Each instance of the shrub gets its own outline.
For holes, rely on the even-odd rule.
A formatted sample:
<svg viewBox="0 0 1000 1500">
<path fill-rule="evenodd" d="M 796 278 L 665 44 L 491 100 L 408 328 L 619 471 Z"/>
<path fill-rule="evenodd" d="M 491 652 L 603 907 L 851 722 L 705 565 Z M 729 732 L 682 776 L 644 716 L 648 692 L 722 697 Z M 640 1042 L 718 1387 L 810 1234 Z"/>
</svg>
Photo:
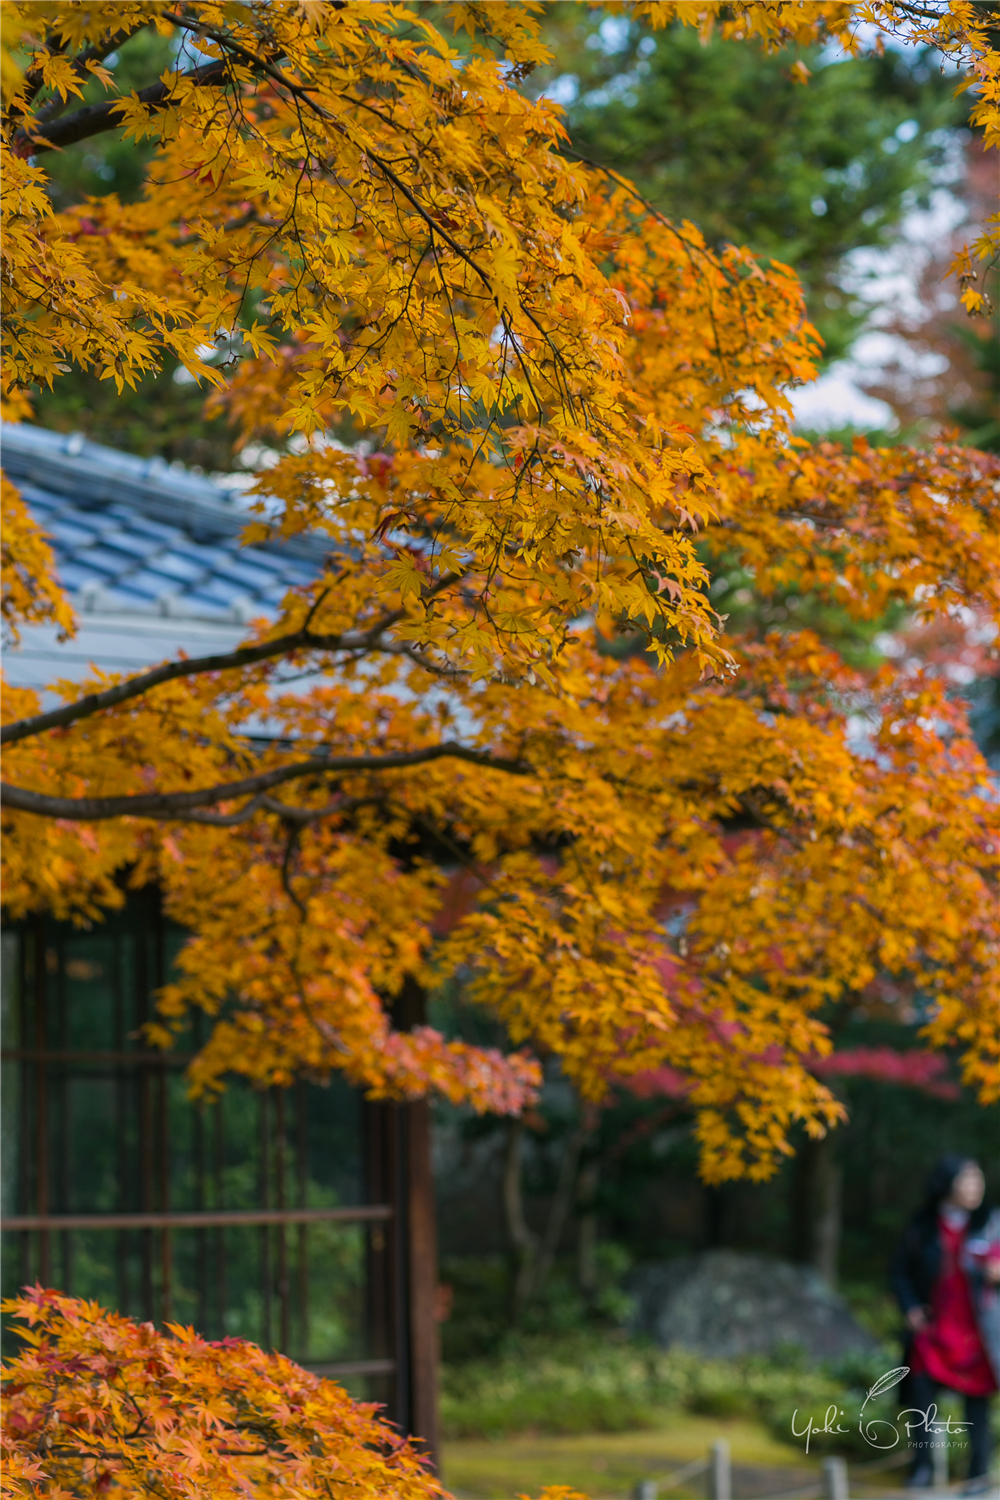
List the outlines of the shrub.
<svg viewBox="0 0 1000 1500">
<path fill-rule="evenodd" d="M 832 1401 L 856 1414 L 867 1389 L 887 1366 L 883 1355 L 865 1356 L 828 1367 L 807 1366 L 800 1352 L 790 1351 L 770 1359 L 712 1360 L 680 1348 L 664 1350 L 619 1337 L 581 1333 L 561 1338 L 523 1338 L 494 1358 L 444 1369 L 442 1415 L 446 1435 L 497 1437 L 528 1429 L 560 1433 L 627 1430 L 656 1424 L 658 1409 L 677 1407 L 726 1419 L 744 1415 L 763 1421 L 776 1436 L 793 1444 L 792 1413 L 822 1415 Z M 852 1433 L 836 1440 L 840 1451 L 850 1451 L 860 1440 Z M 832 1438 L 812 1441 L 811 1451 L 834 1451 Z"/>
<path fill-rule="evenodd" d="M 21 1322 L 25 1351 L 4 1364 L 3 1497 L 56 1495 L 127 1500 L 156 1496 L 158 1500 L 285 1500 L 348 1500 L 438 1500 L 443 1492 L 412 1443 L 375 1415 L 376 1407 L 355 1403 L 340 1386 L 304 1371 L 290 1360 L 234 1338 L 211 1344 L 180 1326 L 163 1333 L 78 1299 L 37 1287 L 3 1307 Z"/>
</svg>

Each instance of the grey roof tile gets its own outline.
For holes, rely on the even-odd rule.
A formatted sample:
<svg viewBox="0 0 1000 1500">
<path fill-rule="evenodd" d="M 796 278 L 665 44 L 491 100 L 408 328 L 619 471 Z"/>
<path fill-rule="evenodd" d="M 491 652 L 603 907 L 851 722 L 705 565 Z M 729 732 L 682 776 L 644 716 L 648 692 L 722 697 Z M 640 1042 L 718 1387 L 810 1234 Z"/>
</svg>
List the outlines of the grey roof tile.
<svg viewBox="0 0 1000 1500">
<path fill-rule="evenodd" d="M 114 610 L 132 613 L 155 613 L 155 606 L 149 600 L 135 594 L 125 586 L 116 582 L 115 584 L 106 586 L 93 596 L 95 605 L 99 605 L 102 610 L 110 611 Z"/>
<path fill-rule="evenodd" d="M 123 504 L 108 505 L 104 513 L 127 526 L 129 530 L 137 535 L 167 544 L 181 540 L 186 534 L 177 527 L 152 520 L 130 507 Z"/>
<path fill-rule="evenodd" d="M 154 612 L 158 604 L 157 596 L 151 595 L 149 591 L 137 586 L 133 578 L 115 580 L 113 585 L 103 591 L 105 601 L 113 599 L 119 599 L 127 601 L 130 608 L 141 607 L 144 612 Z"/>
<path fill-rule="evenodd" d="M 273 584 L 276 576 L 273 569 L 261 563 L 260 557 L 253 549 L 229 550 L 213 547 L 198 548 L 198 556 L 204 560 L 206 568 L 214 574 L 238 580 L 245 580 L 252 587 L 268 587 Z"/>
<path fill-rule="evenodd" d="M 292 584 L 307 583 L 317 576 L 314 571 L 296 563 L 292 563 L 284 569 L 284 575 Z"/>
<path fill-rule="evenodd" d="M 71 519 L 64 514 L 58 513 L 49 518 L 44 518 L 44 527 L 56 544 L 57 554 L 71 553 L 78 548 L 92 544 L 96 538 L 96 534 L 92 529 L 80 524 L 75 517 Z M 33 503 L 30 508 L 37 514 L 39 507 Z"/>
<path fill-rule="evenodd" d="M 230 619 L 231 601 L 221 601 L 203 590 L 191 590 L 178 598 L 178 612 L 184 612 L 204 618 Z"/>
<path fill-rule="evenodd" d="M 59 560 L 58 565 L 58 573 L 60 581 L 70 594 L 76 594 L 89 584 L 93 583 L 99 576 L 92 570 L 73 560 Z"/>
<path fill-rule="evenodd" d="M 101 537 L 101 545 L 123 553 L 123 565 L 129 565 L 129 559 L 148 559 L 164 551 L 162 543 L 140 535 L 133 534 L 122 528 L 111 532 L 104 532 Z"/>
<path fill-rule="evenodd" d="M 329 537 L 310 534 L 241 548 L 239 539 L 250 516 L 243 502 L 205 480 L 178 469 L 25 424 L 4 424 L 1 430 L 3 467 L 52 539 L 60 578 L 85 611 L 158 614 L 216 623 L 277 614 L 288 589 L 307 583 L 319 575 L 332 549 Z"/>
<path fill-rule="evenodd" d="M 90 570 L 96 577 L 115 578 L 125 571 L 127 565 L 121 554 L 111 549 L 107 549 L 96 543 L 72 554 L 74 560 L 81 566 Z"/>
<path fill-rule="evenodd" d="M 59 497 L 53 496 L 30 485 L 20 486 L 23 497 L 28 503 L 32 510 L 47 515 L 57 512 L 62 503 Z"/>
<path fill-rule="evenodd" d="M 249 602 L 250 597 L 246 588 L 230 582 L 217 576 L 213 576 L 194 590 L 190 596 L 213 601 L 228 608 L 233 602 L 245 600 Z"/>
<path fill-rule="evenodd" d="M 179 583 L 194 586 L 210 575 L 197 555 L 196 550 L 186 546 L 183 552 L 179 549 L 158 552 L 155 556 L 147 559 L 145 565 L 151 571 Z"/>
<path fill-rule="evenodd" d="M 161 574 L 156 574 L 144 568 L 126 575 L 119 580 L 119 586 L 126 587 L 130 593 L 138 597 L 154 601 L 175 591 L 175 585 Z"/>
<path fill-rule="evenodd" d="M 227 550 L 227 556 L 233 560 L 244 560 L 255 568 L 271 578 L 278 577 L 286 571 L 289 565 L 288 560 L 257 548 L 242 549 L 235 547 Z"/>
</svg>

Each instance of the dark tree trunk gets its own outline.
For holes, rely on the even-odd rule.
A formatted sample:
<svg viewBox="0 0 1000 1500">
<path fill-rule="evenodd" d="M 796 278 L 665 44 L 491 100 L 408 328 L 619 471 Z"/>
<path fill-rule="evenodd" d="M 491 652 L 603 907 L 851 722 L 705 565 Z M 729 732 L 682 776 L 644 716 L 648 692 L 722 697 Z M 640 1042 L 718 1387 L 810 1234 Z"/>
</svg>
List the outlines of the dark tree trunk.
<svg viewBox="0 0 1000 1500">
<path fill-rule="evenodd" d="M 577 1278 L 580 1291 L 589 1301 L 597 1293 L 597 1264 L 596 1255 L 598 1235 L 598 1218 L 595 1205 L 599 1176 L 599 1162 L 593 1159 L 580 1172 L 577 1197 L 580 1208 L 578 1223 L 577 1258 Z"/>
<path fill-rule="evenodd" d="M 704 1190 L 704 1239 L 706 1248 L 713 1249 L 721 1247 L 724 1242 L 727 1214 L 727 1196 L 722 1186 L 707 1186 Z"/>
<path fill-rule="evenodd" d="M 587 1133 L 585 1125 L 581 1122 L 572 1132 L 566 1143 L 545 1230 L 535 1263 L 530 1290 L 530 1297 L 539 1296 L 550 1273 L 576 1193 L 579 1158 Z"/>
<path fill-rule="evenodd" d="M 524 1130 L 524 1123 L 520 1118 L 508 1121 L 503 1180 L 503 1200 L 505 1220 L 515 1266 L 511 1312 L 514 1323 L 518 1321 L 529 1299 L 537 1248 L 537 1238 L 527 1225 L 524 1209 L 522 1181 L 522 1161 Z"/>
<path fill-rule="evenodd" d="M 580 1156 L 591 1127 L 587 1112 L 569 1134 L 560 1162 L 556 1184 L 542 1234 L 535 1234 L 528 1225 L 524 1208 L 522 1178 L 524 1126 L 520 1119 L 509 1122 L 503 1176 L 503 1199 L 505 1220 L 515 1268 L 510 1313 L 515 1324 L 519 1322 L 530 1303 L 540 1295 L 550 1274 L 577 1192 Z"/>
<path fill-rule="evenodd" d="M 436 1312 L 438 1278 L 435 1204 L 431 1157 L 430 1107 L 425 1099 L 407 1105 L 407 1138 L 409 1275 L 410 1311 L 410 1360 L 412 1423 L 414 1433 L 423 1439 L 435 1469 L 439 1463 L 438 1394 L 439 1335 Z"/>
<path fill-rule="evenodd" d="M 819 1145 L 817 1169 L 815 1212 L 812 1228 L 810 1262 L 820 1273 L 831 1287 L 837 1284 L 841 1233 L 842 1167 L 835 1157 L 832 1136 L 828 1135 Z"/>
<path fill-rule="evenodd" d="M 821 1139 L 804 1141 L 797 1155 L 792 1185 L 792 1255 L 798 1262 L 814 1266 L 832 1287 L 837 1283 L 841 1230 L 841 1206 L 842 1168 L 836 1159 L 832 1132 Z"/>
</svg>

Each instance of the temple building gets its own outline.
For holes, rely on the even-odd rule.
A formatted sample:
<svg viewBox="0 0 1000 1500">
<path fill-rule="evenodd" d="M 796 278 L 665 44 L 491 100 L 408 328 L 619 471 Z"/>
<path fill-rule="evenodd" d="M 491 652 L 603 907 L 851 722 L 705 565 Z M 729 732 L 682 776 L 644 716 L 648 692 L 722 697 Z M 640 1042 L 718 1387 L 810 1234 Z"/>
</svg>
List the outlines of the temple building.
<svg viewBox="0 0 1000 1500">
<path fill-rule="evenodd" d="M 427 1104 L 372 1105 L 337 1076 L 263 1091 L 233 1078 L 217 1103 L 190 1100 L 183 1071 L 204 1037 L 197 1017 L 174 1051 L 144 1048 L 141 1031 L 185 937 L 165 915 L 156 890 L 146 887 L 100 923 L 82 928 L 41 913 L 3 929 L 3 1294 L 37 1280 L 143 1320 L 190 1324 L 207 1337 L 239 1336 L 282 1351 L 312 1370 L 337 1377 L 359 1396 L 384 1402 L 392 1419 L 436 1449 L 436 1261 Z M 248 516 L 240 497 L 188 472 L 24 424 L 2 429 L 2 466 L 50 537 L 80 628 L 74 640 L 59 644 L 52 626 L 31 626 L 4 658 L 9 682 L 38 689 L 57 678 L 83 678 L 91 665 L 129 674 L 183 650 L 192 656 L 235 648 L 249 619 L 277 614 L 286 590 L 319 574 L 329 545 L 315 535 L 246 548 L 238 542 Z"/>
</svg>

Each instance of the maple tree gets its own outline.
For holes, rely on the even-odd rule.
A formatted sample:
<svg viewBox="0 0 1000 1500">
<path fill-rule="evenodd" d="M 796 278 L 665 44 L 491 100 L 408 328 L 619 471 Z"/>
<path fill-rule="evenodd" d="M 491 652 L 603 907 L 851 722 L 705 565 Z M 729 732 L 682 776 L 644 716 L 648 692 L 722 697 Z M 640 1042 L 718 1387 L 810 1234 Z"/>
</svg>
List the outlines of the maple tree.
<svg viewBox="0 0 1000 1500">
<path fill-rule="evenodd" d="M 544 53 L 533 6 L 450 6 L 461 49 L 418 6 L 55 3 L 5 7 L 5 388 L 12 417 L 28 415 L 27 390 L 77 366 L 125 388 L 172 358 L 215 388 L 214 400 L 248 436 L 301 439 L 258 483 L 269 505 L 247 524 L 247 540 L 311 529 L 330 536 L 329 570 L 227 656 L 163 663 L 128 681 L 100 673 L 45 712 L 31 692 L 5 689 L 5 900 L 13 916 L 35 909 L 89 921 L 152 879 L 190 936 L 149 1037 L 166 1044 L 194 1005 L 217 1021 L 189 1076 L 209 1092 L 233 1069 L 264 1085 L 338 1068 L 376 1097 L 414 1098 L 432 1089 L 475 1108 L 517 1112 L 540 1079 L 536 1061 L 390 1025 L 391 1000 L 409 979 L 428 986 L 461 968 L 519 1045 L 556 1055 L 585 1098 L 600 1098 L 613 1077 L 669 1064 L 687 1077 L 708 1177 L 771 1173 L 795 1121 L 820 1135 L 843 1111 L 807 1063 L 831 1045 L 820 1011 L 864 991 L 883 971 L 931 998 L 930 1042 L 962 1046 L 964 1077 L 991 1098 L 998 1090 L 989 779 L 957 706 L 932 677 L 854 671 L 809 631 L 727 639 L 709 587 L 734 557 L 765 593 L 789 582 L 870 620 L 895 601 L 931 617 L 962 607 L 990 610 L 998 462 L 947 443 L 925 452 L 807 448 L 790 435 L 789 384 L 811 378 L 818 349 L 793 272 L 733 247 L 709 251 L 694 224 L 671 225 L 626 182 L 571 157 L 558 107 L 518 87 Z M 928 41 L 973 66 L 982 123 L 995 134 L 997 58 L 969 5 L 635 5 L 653 26 L 690 18 L 766 44 L 835 35 L 852 47 L 859 19 Z M 143 194 L 126 204 L 111 195 L 54 209 L 45 193 L 47 154 L 117 124 L 156 145 Z M 44 541 L 15 505 L 6 619 L 67 618 L 59 594 L 44 584 Z M 120 97 L 104 59 L 148 26 L 177 42 L 177 68 Z M 436 936 L 451 863 L 472 871 L 476 898 L 447 933 Z M 309 692 L 283 690 L 285 665 L 320 674 Z M 106 103 L 75 103 L 88 80 L 108 88 Z M 642 650 L 609 656 L 602 643 L 630 635 Z M 263 716 L 274 738 L 262 749 L 247 734 Z M 222 342 L 231 370 L 205 357 Z"/>
<path fill-rule="evenodd" d="M 902 605 L 932 622 L 992 608 L 999 461 L 944 442 L 929 451 L 808 448 L 790 435 L 788 385 L 811 377 L 818 347 L 793 273 L 663 220 L 627 183 L 572 158 L 558 107 L 524 96 L 523 76 L 546 56 L 532 5 L 452 5 L 439 28 L 426 7 L 328 3 L 9 3 L 3 9 L 4 393 L 8 418 L 30 416 L 29 390 L 78 368 L 125 389 L 174 360 L 214 387 L 217 410 L 286 453 L 261 479 L 247 540 L 311 529 L 330 536 L 330 567 L 233 653 L 54 687 L 59 708 L 5 686 L 5 903 L 15 917 L 35 909 L 90 922 L 152 880 L 190 935 L 149 1037 L 168 1044 L 193 1006 L 217 1018 L 189 1076 L 205 1092 L 236 1070 L 264 1086 L 339 1068 L 376 1098 L 438 1093 L 473 1107 L 517 1114 L 539 1083 L 538 1062 L 390 1024 L 392 997 L 460 971 L 520 1044 L 556 1056 L 584 1099 L 600 1100 L 614 1079 L 670 1068 L 683 1080 L 709 1180 L 770 1174 L 796 1124 L 819 1137 L 843 1112 L 821 1077 L 832 1050 L 824 1015 L 886 980 L 925 997 L 930 1044 L 961 1050 L 963 1075 L 986 1099 L 998 1093 L 991 786 L 958 704 L 931 670 L 853 668 L 809 630 L 730 638 L 717 611 L 727 567 L 752 576 L 761 594 L 796 587 L 865 621 Z M 4 1493 L 437 1494 L 414 1449 L 336 1388 L 248 1345 L 137 1325 L 56 1293 L 33 1290 L 9 1308 L 28 1326 L 26 1351 L 8 1364 Z M 980 124 L 996 139 L 998 61 L 971 5 L 634 5 L 652 26 L 688 19 L 766 44 L 852 36 L 860 19 L 936 45 L 970 66 Z M 141 194 L 52 203 L 45 164 L 63 146 L 120 125 L 149 155 Z M 45 618 L 73 631 L 43 535 L 6 485 L 2 607 L 9 631 Z M 175 67 L 120 97 L 106 59 L 149 29 L 172 42 Z M 973 311 L 994 242 L 990 230 L 959 266 Z M 285 667 L 318 685 L 290 692 Z M 90 82 L 107 98 L 79 103 Z"/>
<path fill-rule="evenodd" d="M 578 98 L 565 109 L 571 149 L 626 173 L 666 216 L 695 220 L 711 246 L 729 240 L 793 265 L 804 286 L 808 315 L 823 337 L 825 362 L 845 354 L 868 312 L 841 285 L 846 252 L 882 243 L 911 201 L 923 205 L 928 186 L 956 145 L 967 98 L 953 98 L 954 80 L 930 66 L 926 49 L 887 48 L 881 56 L 829 59 L 830 47 L 763 49 L 703 35 L 679 23 L 654 33 L 643 23 L 587 5 L 547 3 L 538 18 L 554 63 L 536 68 L 523 87 L 564 101 L 577 80 Z M 171 361 L 119 396 L 113 384 L 79 370 L 31 393 L 36 422 L 59 431 L 93 432 L 100 442 L 140 455 L 199 465 L 210 471 L 230 470 L 253 457 L 233 455 L 232 430 L 221 412 L 206 417 L 203 389 Z M 114 192 L 125 202 L 140 196 L 155 140 L 135 142 L 114 129 L 47 154 L 48 195 L 56 207 Z M 171 39 L 148 31 L 138 33 L 106 61 L 120 92 L 141 88 L 172 62 Z M 96 80 L 84 88 L 83 103 L 98 103 L 106 94 Z M 806 87 L 792 68 L 799 60 L 812 71 Z"/>
</svg>

